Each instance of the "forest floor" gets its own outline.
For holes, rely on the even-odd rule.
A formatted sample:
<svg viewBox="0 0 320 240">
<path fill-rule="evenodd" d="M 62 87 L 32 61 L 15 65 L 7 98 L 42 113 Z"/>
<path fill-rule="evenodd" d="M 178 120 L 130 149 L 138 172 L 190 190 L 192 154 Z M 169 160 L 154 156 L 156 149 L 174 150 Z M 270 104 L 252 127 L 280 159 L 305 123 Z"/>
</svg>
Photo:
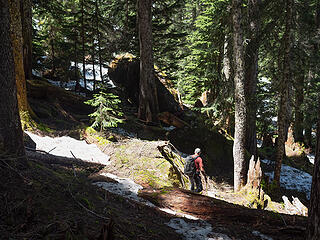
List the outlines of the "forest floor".
<svg viewBox="0 0 320 240">
<path fill-rule="evenodd" d="M 110 164 L 102 165 L 93 163 L 75 164 L 50 163 L 35 157 L 29 159 L 29 169 L 17 169 L 0 158 L 0 204 L 0 234 L 3 239 L 170 239 L 198 239 L 235 240 L 304 239 L 307 217 L 285 214 L 284 204 L 274 202 L 272 209 L 264 210 L 250 209 L 244 196 L 232 192 L 232 186 L 226 181 L 211 178 L 210 189 L 214 189 L 212 197 L 178 188 L 173 176 L 168 175 L 170 165 L 155 148 L 165 142 L 156 137 L 154 141 L 136 138 L 138 132 L 145 132 L 148 136 L 155 128 L 146 127 L 137 122 L 126 129 L 116 129 L 101 135 L 86 126 L 88 119 L 87 115 L 93 109 L 83 104 L 83 98 L 63 92 L 59 89 L 32 83 L 33 95 L 29 96 L 31 105 L 35 111 L 43 128 L 38 134 L 54 137 L 69 136 L 79 140 L 84 139 L 89 143 L 95 143 L 110 159 Z M 125 197 L 132 193 L 120 194 L 99 188 L 97 183 L 117 183 L 115 179 L 105 174 L 112 174 L 124 179 L 130 179 L 141 186 L 138 195 L 150 204 Z M 284 189 L 280 194 L 286 194 Z M 163 133 L 158 131 L 157 136 Z"/>
</svg>

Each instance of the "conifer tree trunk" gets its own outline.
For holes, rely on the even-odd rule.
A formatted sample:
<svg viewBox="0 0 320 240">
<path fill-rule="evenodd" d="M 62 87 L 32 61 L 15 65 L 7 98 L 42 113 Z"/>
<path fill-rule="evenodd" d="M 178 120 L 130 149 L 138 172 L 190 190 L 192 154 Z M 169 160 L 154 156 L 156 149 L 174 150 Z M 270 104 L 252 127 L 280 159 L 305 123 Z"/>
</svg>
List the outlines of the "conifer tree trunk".
<svg viewBox="0 0 320 240">
<path fill-rule="evenodd" d="M 289 118 L 290 105 L 290 90 L 291 86 L 290 71 L 290 66 L 291 36 L 292 22 L 293 4 L 293 0 L 286 0 L 286 25 L 285 32 L 283 38 L 284 54 L 281 66 L 283 71 L 282 80 L 280 84 L 279 100 L 278 123 L 278 138 L 276 152 L 276 163 L 274 173 L 274 180 L 278 187 L 280 185 L 280 180 L 281 166 L 283 158 L 285 154 L 285 143 L 287 138 Z"/>
<path fill-rule="evenodd" d="M 74 64 L 75 68 L 74 71 L 76 82 L 75 91 L 79 88 L 80 84 L 79 83 L 78 68 L 78 60 L 77 45 L 77 34 L 75 33 L 74 47 L 75 65 Z"/>
<path fill-rule="evenodd" d="M 86 75 L 85 60 L 85 34 L 84 17 L 84 0 L 81 0 L 81 30 L 82 46 L 82 55 L 83 71 L 83 76 L 84 84 L 84 88 L 87 89 L 86 79 Z"/>
<path fill-rule="evenodd" d="M 246 127 L 246 150 L 252 155 L 257 156 L 257 149 L 256 128 L 257 96 L 256 96 L 258 68 L 258 56 L 260 41 L 258 38 L 260 30 L 260 15 L 259 10 L 260 0 L 248 0 L 248 15 L 249 21 L 248 32 L 249 42 L 246 48 L 245 57 L 245 88 L 247 100 L 247 118 L 248 116 Z"/>
<path fill-rule="evenodd" d="M 22 26 L 23 32 L 22 30 L 23 36 L 23 59 L 25 75 L 26 79 L 32 79 L 32 0 L 20 0 L 21 8 L 21 18 Z"/>
<path fill-rule="evenodd" d="M 26 165 L 25 153 L 23 141 L 21 125 L 18 108 L 16 82 L 14 68 L 15 64 L 14 63 L 13 49 L 9 33 L 10 31 L 10 22 L 9 5 L 7 0 L 0 0 L 0 40 L 1 44 L 0 51 L 0 114 L 0 156 L 9 157 L 19 157 L 19 161 L 17 163 L 22 165 Z"/>
<path fill-rule="evenodd" d="M 241 20 L 242 16 L 241 11 L 242 0 L 233 0 L 233 36 L 234 44 L 233 48 L 235 63 L 235 74 L 234 78 L 235 86 L 235 130 L 233 150 L 234 164 L 234 190 L 238 191 L 245 185 L 246 181 L 246 171 L 245 148 L 246 124 L 247 120 L 246 105 L 245 89 L 244 70 L 244 57 L 243 40 L 243 36 L 241 24 Z"/>
<path fill-rule="evenodd" d="M 94 77 L 93 82 L 94 80 L 93 85 L 93 90 L 95 93 L 96 87 L 96 79 L 95 64 L 95 41 L 93 36 L 92 45 L 92 63 L 93 69 L 92 67 L 93 75 L 93 79 Z"/>
<path fill-rule="evenodd" d="M 51 47 L 52 63 L 52 77 L 54 78 L 56 74 L 55 55 L 55 48 L 54 43 L 55 35 L 54 30 L 51 24 L 50 29 L 50 43 Z"/>
<path fill-rule="evenodd" d="M 17 94 L 18 103 L 20 114 L 25 115 L 28 111 L 28 107 L 26 87 L 26 81 L 24 68 L 23 57 L 23 43 L 21 19 L 20 8 L 20 0 L 9 0 L 10 16 L 11 23 L 10 34 L 13 50 L 14 63 Z"/>
<path fill-rule="evenodd" d="M 316 153 L 313 174 L 311 192 L 310 204 L 309 208 L 308 217 L 308 224 L 306 238 L 308 240 L 318 240 L 320 235 L 320 180 L 320 96 L 319 94 L 318 109 L 317 134 Z"/>
<path fill-rule="evenodd" d="M 304 72 L 301 73 L 303 74 L 298 75 L 295 79 L 295 85 L 294 83 L 295 91 L 295 99 L 294 106 L 295 110 L 294 123 L 294 133 L 293 131 L 295 142 L 297 142 L 304 143 L 303 130 L 303 121 L 304 117 L 303 113 L 302 106 L 304 99 Z M 302 64 L 299 65 L 302 67 Z"/>
<path fill-rule="evenodd" d="M 140 84 L 139 101 L 138 118 L 148 123 L 153 123 L 158 124 L 159 122 L 158 116 L 159 110 L 154 70 L 153 56 L 152 33 L 152 0 L 137 0 L 138 12 L 139 35 L 140 53 Z"/>
<path fill-rule="evenodd" d="M 95 13 L 96 23 L 96 27 L 98 42 L 98 50 L 99 64 L 99 68 L 100 72 L 101 82 L 104 83 L 103 77 L 102 64 L 101 46 L 101 35 L 99 25 L 99 9 L 98 0 L 95 0 L 95 6 L 96 8 Z"/>
</svg>

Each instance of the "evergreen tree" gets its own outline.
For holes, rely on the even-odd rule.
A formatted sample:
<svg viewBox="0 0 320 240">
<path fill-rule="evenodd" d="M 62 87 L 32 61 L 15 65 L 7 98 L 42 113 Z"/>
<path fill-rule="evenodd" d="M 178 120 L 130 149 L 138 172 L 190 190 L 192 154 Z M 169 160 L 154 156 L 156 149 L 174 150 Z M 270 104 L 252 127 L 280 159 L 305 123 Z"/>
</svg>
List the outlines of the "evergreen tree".
<svg viewBox="0 0 320 240">
<path fill-rule="evenodd" d="M 0 18 L 0 39 L 1 43 L 0 52 L 0 81 L 1 85 L 0 92 L 0 110 L 1 114 L 0 123 L 1 126 L 0 131 L 0 155 L 5 161 L 8 157 L 11 158 L 19 157 L 18 165 L 26 165 L 25 153 L 18 107 L 16 83 L 14 68 L 15 64 L 14 63 L 13 49 L 9 34 L 10 30 L 10 21 L 13 17 L 10 18 L 9 7 L 8 1 L 4 0 L 0 0 L 0 7 L 1 11 Z"/>
<path fill-rule="evenodd" d="M 148 123 L 159 123 L 158 115 L 159 109 L 154 69 L 153 58 L 152 30 L 152 0 L 138 0 L 137 4 L 138 16 L 139 33 L 140 55 L 140 82 L 139 103 L 138 118 Z"/>
<path fill-rule="evenodd" d="M 233 43 L 233 55 L 235 58 L 235 75 L 234 79 L 235 85 L 235 130 L 233 150 L 234 166 L 234 190 L 238 191 L 245 185 L 246 177 L 246 170 L 245 147 L 245 142 L 247 118 L 247 114 L 246 109 L 247 105 L 246 100 L 245 89 L 244 70 L 245 72 L 244 63 L 243 34 L 243 30 L 241 25 L 242 13 L 242 1 L 238 0 L 233 0 Z"/>
<path fill-rule="evenodd" d="M 285 143 L 287 139 L 288 128 L 290 121 L 290 106 L 291 85 L 292 87 L 291 78 L 291 63 L 290 59 L 291 47 L 292 23 L 293 11 L 294 5 L 294 1 L 290 0 L 286 0 L 286 22 L 285 31 L 282 39 L 284 48 L 283 57 L 279 66 L 282 66 L 282 77 L 281 81 L 279 85 L 280 88 L 278 119 L 277 123 L 278 127 L 278 135 L 276 147 L 276 163 L 274 173 L 274 180 L 279 187 L 280 185 L 280 177 L 282 161 L 285 154 Z"/>
</svg>

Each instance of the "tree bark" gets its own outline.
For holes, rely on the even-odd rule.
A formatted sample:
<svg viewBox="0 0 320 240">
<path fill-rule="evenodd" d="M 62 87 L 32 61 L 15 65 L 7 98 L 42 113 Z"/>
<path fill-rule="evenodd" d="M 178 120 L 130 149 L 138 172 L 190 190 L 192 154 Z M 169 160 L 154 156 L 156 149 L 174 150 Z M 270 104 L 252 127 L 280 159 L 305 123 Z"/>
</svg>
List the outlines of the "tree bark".
<svg viewBox="0 0 320 240">
<path fill-rule="evenodd" d="M 91 54 L 92 59 L 92 63 L 93 69 L 92 67 L 93 75 L 94 79 L 92 80 L 94 81 L 93 84 L 93 90 L 95 93 L 96 87 L 96 79 L 95 64 L 95 40 L 93 36 L 92 41 L 92 56 Z"/>
<path fill-rule="evenodd" d="M 308 216 L 308 220 L 307 235 L 306 239 L 309 240 L 315 240 L 319 239 L 320 233 L 320 96 L 319 94 L 318 108 L 317 135 L 316 152 L 314 170 L 313 174 L 311 192 L 311 196 Z"/>
<path fill-rule="evenodd" d="M 257 87 L 258 67 L 258 56 L 260 41 L 258 38 L 260 30 L 260 15 L 259 10 L 260 0 L 248 0 L 248 17 L 249 21 L 248 32 L 249 42 L 246 48 L 245 57 L 245 88 L 247 100 L 247 113 L 246 138 L 246 150 L 253 156 L 257 157 L 257 150 L 256 127 L 256 120 L 257 104 L 256 91 Z"/>
<path fill-rule="evenodd" d="M 152 32 L 152 0 L 138 0 L 138 17 L 139 33 L 140 55 L 140 84 L 139 101 L 138 118 L 148 123 L 158 124 L 159 122 L 158 116 L 159 110 L 157 92 L 155 80 L 154 68 L 153 55 Z"/>
<path fill-rule="evenodd" d="M 303 121 L 304 117 L 303 113 L 302 106 L 304 99 L 304 73 L 303 73 L 296 77 L 294 86 L 295 88 L 295 101 L 294 106 L 295 110 L 294 123 L 294 133 L 293 131 L 295 143 L 296 142 L 304 143 L 303 130 Z M 300 66 L 302 67 L 302 63 Z"/>
<path fill-rule="evenodd" d="M 10 34 L 12 44 L 14 61 L 17 96 L 19 109 L 21 116 L 28 112 L 28 107 L 26 87 L 26 83 L 24 67 L 23 60 L 23 43 L 21 19 L 20 8 L 20 0 L 9 0 L 10 16 L 11 23 Z"/>
<path fill-rule="evenodd" d="M 22 30 L 23 40 L 23 58 L 24 70 L 26 79 L 32 79 L 32 0 L 20 0 L 21 12 L 21 18 L 22 26 L 23 32 Z"/>
<path fill-rule="evenodd" d="M 0 40 L 1 44 L 0 51 L 0 123 L 0 157 L 4 157 L 4 159 L 19 157 L 18 165 L 25 164 L 25 155 L 21 125 L 18 108 L 17 93 L 14 66 L 14 57 L 12 45 L 9 34 L 10 30 L 10 18 L 8 1 L 4 0 L 0 0 Z"/>
<path fill-rule="evenodd" d="M 280 186 L 280 180 L 281 166 L 283 158 L 285 154 L 285 143 L 287 138 L 289 118 L 290 105 L 290 94 L 291 82 L 290 67 L 291 35 L 292 24 L 293 8 L 293 0 L 286 0 L 286 23 L 285 32 L 283 38 L 284 54 L 283 58 L 282 63 L 278 64 L 283 68 L 283 74 L 281 83 L 280 83 L 278 121 L 278 137 L 276 153 L 276 163 L 274 173 L 274 180 L 278 187 Z"/>
<path fill-rule="evenodd" d="M 234 190 L 239 191 L 246 183 L 246 170 L 245 147 L 246 125 L 247 122 L 246 103 L 245 91 L 244 66 L 243 32 L 242 34 L 241 20 L 242 16 L 241 10 L 242 0 L 233 0 L 233 36 L 234 44 L 233 48 L 235 63 L 235 75 L 234 79 L 235 85 L 235 129 L 233 150 L 234 164 Z"/>
<path fill-rule="evenodd" d="M 99 25 L 99 9 L 98 0 L 95 0 L 95 10 L 96 26 L 96 32 L 98 40 L 98 50 L 99 64 L 99 68 L 101 80 L 102 83 L 104 83 L 102 67 L 102 62 L 101 45 L 101 35 Z"/>
<path fill-rule="evenodd" d="M 85 60 L 85 35 L 84 18 L 84 0 L 81 0 L 81 30 L 82 46 L 82 54 L 83 70 L 83 76 L 84 84 L 84 88 L 87 89 L 86 79 L 86 75 Z"/>
</svg>

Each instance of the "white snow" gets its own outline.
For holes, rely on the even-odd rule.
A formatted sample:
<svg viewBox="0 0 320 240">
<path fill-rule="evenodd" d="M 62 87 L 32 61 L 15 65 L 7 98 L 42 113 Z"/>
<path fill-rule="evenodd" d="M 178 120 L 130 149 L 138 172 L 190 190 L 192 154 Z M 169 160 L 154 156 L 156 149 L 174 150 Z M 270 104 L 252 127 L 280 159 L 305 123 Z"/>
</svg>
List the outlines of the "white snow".
<svg viewBox="0 0 320 240">
<path fill-rule="evenodd" d="M 307 199 L 310 199 L 311 186 L 312 180 L 312 176 L 309 174 L 305 172 L 295 168 L 282 164 L 281 169 L 280 179 L 280 183 L 281 187 L 292 190 L 297 190 L 306 194 Z M 274 176 L 274 172 L 266 172 L 265 174 L 270 177 L 270 180 L 272 180 Z M 265 163 L 270 165 L 270 160 L 265 159 L 261 161 Z"/>
<path fill-rule="evenodd" d="M 48 152 L 50 151 L 50 154 L 71 158 L 73 158 L 71 151 L 76 158 L 90 162 L 98 163 L 106 165 L 110 164 L 110 157 L 102 152 L 95 144 L 88 144 L 84 141 L 77 140 L 67 136 L 59 137 L 54 138 L 46 136 L 45 137 L 39 136 L 30 132 L 26 131 L 26 132 L 36 144 L 36 150 L 42 150 Z"/>
<path fill-rule="evenodd" d="M 174 229 L 178 233 L 184 236 L 184 239 L 189 240 L 198 240 L 209 239 L 208 235 L 212 232 L 212 226 L 208 223 L 204 221 L 190 222 L 186 223 L 183 219 L 179 218 L 173 218 L 167 223 L 165 224 L 167 225 Z M 221 238 L 224 240 L 232 240 L 229 238 Z"/>
<path fill-rule="evenodd" d="M 229 237 L 223 234 L 217 233 L 212 232 L 212 228 L 210 224 L 193 216 L 176 212 L 170 209 L 166 208 L 159 208 L 160 210 L 179 218 L 174 218 L 165 224 L 173 228 L 178 233 L 183 235 L 186 240 L 192 239 L 199 240 L 231 240 Z M 108 173 L 102 173 L 101 175 L 112 179 L 117 182 L 97 182 L 93 184 L 101 187 L 107 191 L 117 194 L 134 201 L 139 202 L 151 207 L 157 208 L 154 204 L 138 196 L 138 191 L 144 187 L 127 178 L 121 178 L 115 175 Z M 194 222 L 185 222 L 183 218 L 187 219 L 194 220 Z M 210 234 L 210 237 L 207 236 Z"/>
<path fill-rule="evenodd" d="M 315 155 L 311 154 L 308 154 L 307 156 L 309 160 L 310 163 L 314 164 L 315 159 Z"/>
<path fill-rule="evenodd" d="M 142 186 L 127 178 L 121 178 L 115 175 L 108 173 L 102 173 L 101 175 L 112 179 L 116 181 L 117 182 L 97 182 L 93 184 L 96 185 L 106 190 L 107 191 L 120 195 L 124 197 L 144 204 L 151 207 L 157 208 L 155 205 L 148 201 L 138 196 L 138 191 L 143 188 Z M 194 220 L 198 220 L 199 219 L 195 217 L 190 215 L 179 213 L 176 212 L 170 209 L 164 208 L 159 208 L 160 210 L 165 212 L 176 216 L 183 217 Z"/>
<path fill-rule="evenodd" d="M 133 181 L 131 179 L 125 178 L 121 178 L 115 175 L 108 173 L 102 173 L 101 175 L 115 180 L 117 182 L 97 182 L 93 184 L 96 185 L 108 191 L 122 196 L 135 201 L 140 202 L 152 207 L 155 207 L 152 203 L 147 201 L 142 198 L 138 197 L 138 191 L 143 188 L 141 185 L 137 184 Z"/>
<path fill-rule="evenodd" d="M 107 80 L 109 79 L 107 73 L 108 75 L 108 68 L 102 67 L 102 73 L 102 77 L 100 76 L 100 67 L 99 65 L 95 65 L 95 70 L 96 80 L 98 81 L 102 81 L 102 78 L 103 76 L 103 78 Z M 91 80 L 95 79 L 94 78 L 93 73 L 93 65 L 91 64 L 87 64 L 85 65 L 86 71 L 86 79 Z M 83 71 L 83 65 L 82 63 L 78 63 L 78 67 L 82 75 Z M 71 62 L 71 67 L 74 67 L 74 62 Z"/>
<path fill-rule="evenodd" d="M 251 233 L 255 236 L 259 237 L 263 240 L 274 240 L 272 238 L 260 233 L 261 232 L 255 231 L 254 231 Z"/>
</svg>

